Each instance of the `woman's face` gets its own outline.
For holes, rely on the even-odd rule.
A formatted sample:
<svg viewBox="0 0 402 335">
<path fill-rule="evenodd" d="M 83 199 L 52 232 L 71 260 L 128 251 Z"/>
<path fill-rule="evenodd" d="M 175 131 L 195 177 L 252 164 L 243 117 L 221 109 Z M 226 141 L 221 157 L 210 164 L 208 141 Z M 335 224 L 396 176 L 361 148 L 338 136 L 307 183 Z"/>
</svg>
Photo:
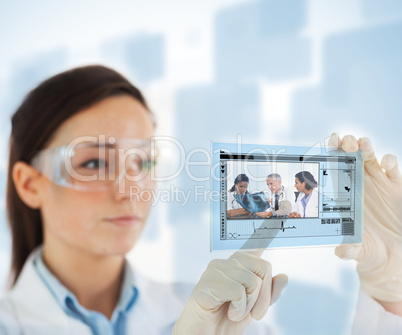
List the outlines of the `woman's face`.
<svg viewBox="0 0 402 335">
<path fill-rule="evenodd" d="M 245 194 L 246 190 L 247 192 L 248 182 L 244 181 L 242 181 L 236 184 L 236 190 L 237 194 Z"/>
<path fill-rule="evenodd" d="M 105 190 L 99 191 L 81 191 L 57 185 L 43 177 L 43 192 L 41 211 L 44 227 L 44 243 L 50 242 L 67 245 L 73 248 L 99 255 L 122 255 L 128 252 L 134 245 L 138 239 L 145 225 L 153 200 L 149 197 L 130 197 L 131 186 L 138 188 L 137 182 L 127 180 L 123 190 L 115 185 Z M 95 136 L 104 135 L 106 139 L 113 137 L 117 140 L 122 139 L 140 139 L 149 140 L 155 131 L 148 112 L 144 106 L 128 94 L 107 98 L 75 115 L 64 122 L 56 132 L 48 147 L 55 147 L 67 145 L 72 141 L 83 136 Z M 147 185 L 151 192 L 154 186 L 151 181 Z"/>
<path fill-rule="evenodd" d="M 305 188 L 305 186 L 306 182 L 301 183 L 299 179 L 296 176 L 295 181 L 295 185 L 294 185 L 298 192 L 304 192 Z"/>
</svg>

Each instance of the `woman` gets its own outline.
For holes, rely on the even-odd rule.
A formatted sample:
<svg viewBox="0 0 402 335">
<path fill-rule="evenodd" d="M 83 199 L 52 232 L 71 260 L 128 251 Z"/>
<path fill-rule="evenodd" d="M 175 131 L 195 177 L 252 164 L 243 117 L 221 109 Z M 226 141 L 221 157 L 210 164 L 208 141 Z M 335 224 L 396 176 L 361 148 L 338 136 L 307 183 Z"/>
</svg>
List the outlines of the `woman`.
<svg viewBox="0 0 402 335">
<path fill-rule="evenodd" d="M 130 201 L 130 188 L 136 187 L 148 193 L 154 189 L 154 183 L 149 172 L 155 163 L 152 141 L 155 126 L 154 119 L 141 92 L 117 72 L 101 66 L 89 66 L 71 70 L 49 78 L 29 93 L 12 118 L 7 193 L 7 208 L 12 237 L 11 289 L 0 302 L 0 334 L 168 334 L 188 334 L 197 329 L 203 334 L 243 333 L 251 319 L 260 319 L 266 312 L 272 299 L 276 300 L 287 279 L 283 274 L 272 278 L 270 264 L 260 258 L 260 254 L 237 253 L 227 260 L 218 260 L 211 262 L 187 302 L 182 287 L 151 282 L 137 274 L 124 257 L 136 243 L 145 225 L 151 206 L 151 197 L 141 197 Z"/>
<path fill-rule="evenodd" d="M 317 183 L 313 176 L 310 172 L 306 171 L 301 171 L 295 175 L 295 187 L 299 193 L 297 200 L 294 206 L 292 211 L 289 215 L 290 218 L 318 217 L 318 192 L 316 191 Z"/>
<path fill-rule="evenodd" d="M 236 200 L 235 195 L 248 194 L 247 187 L 248 189 L 249 179 L 246 174 L 239 174 L 235 179 L 232 188 L 228 191 L 227 210 L 227 217 L 233 217 L 239 215 L 246 215 L 251 214 L 242 207 L 240 203 Z"/>
</svg>

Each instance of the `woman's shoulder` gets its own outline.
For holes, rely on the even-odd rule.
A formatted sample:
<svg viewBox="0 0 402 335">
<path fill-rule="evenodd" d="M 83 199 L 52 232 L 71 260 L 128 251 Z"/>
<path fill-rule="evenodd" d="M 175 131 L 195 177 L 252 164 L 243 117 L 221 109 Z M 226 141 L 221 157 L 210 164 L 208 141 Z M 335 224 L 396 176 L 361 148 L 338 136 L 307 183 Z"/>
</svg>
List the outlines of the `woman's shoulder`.
<svg viewBox="0 0 402 335">
<path fill-rule="evenodd" d="M 18 324 L 16 314 L 14 310 L 13 311 L 13 306 L 8 296 L 8 294 L 6 294 L 0 298 L 0 334 L 7 334 L 5 326 L 6 327 L 7 325 L 7 331 L 9 331 L 11 326 L 15 332 L 17 330 Z M 18 334 L 18 332 L 15 333 Z"/>
<path fill-rule="evenodd" d="M 14 313 L 12 313 L 11 309 L 11 305 L 4 299 L 0 299 L 0 334 L 4 335 L 13 334 L 17 335 L 22 334 L 22 330 Z"/>
<path fill-rule="evenodd" d="M 17 335 L 23 334 L 23 330 L 21 326 L 21 322 L 19 320 L 17 312 L 15 311 L 15 307 L 12 302 L 8 294 L 6 294 L 0 298 L 0 335 L 6 335 L 10 334 Z"/>
<path fill-rule="evenodd" d="M 59 306 L 56 301 L 39 276 L 33 265 L 33 259 L 38 251 L 34 250 L 25 263 L 21 273 L 15 285 L 8 291 L 4 295 L 0 300 L 0 334 L 18 334 L 23 333 L 29 334 L 39 330 L 41 334 L 66 334 L 65 329 L 75 327 L 77 322 L 70 321 Z M 78 325 L 79 330 L 84 334 L 80 326 Z"/>
</svg>

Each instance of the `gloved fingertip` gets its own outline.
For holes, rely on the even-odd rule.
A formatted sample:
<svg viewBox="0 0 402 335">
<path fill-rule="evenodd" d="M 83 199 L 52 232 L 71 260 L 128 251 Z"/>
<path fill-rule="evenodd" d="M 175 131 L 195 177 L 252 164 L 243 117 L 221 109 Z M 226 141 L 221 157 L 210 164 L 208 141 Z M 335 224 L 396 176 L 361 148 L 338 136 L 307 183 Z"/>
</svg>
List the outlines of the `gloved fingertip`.
<svg viewBox="0 0 402 335">
<path fill-rule="evenodd" d="M 342 142 L 342 149 L 346 152 L 356 152 L 359 148 L 358 143 L 356 139 L 353 135 L 347 135 L 343 137 Z"/>
<path fill-rule="evenodd" d="M 358 141 L 359 149 L 365 152 L 366 153 L 371 153 L 373 151 L 371 141 L 370 139 L 366 137 L 362 137 L 361 139 L 360 137 Z"/>
<path fill-rule="evenodd" d="M 391 170 L 397 166 L 397 159 L 394 155 L 390 154 L 387 154 L 383 156 L 381 163 L 381 167 L 386 170 Z"/>
<path fill-rule="evenodd" d="M 256 250 L 248 251 L 247 252 L 247 253 L 255 256 L 259 258 L 260 258 L 266 249 L 254 249 Z"/>
<path fill-rule="evenodd" d="M 358 256 L 360 252 L 360 248 L 362 248 L 358 245 L 341 245 L 335 248 L 335 254 L 340 258 L 346 260 L 356 259 Z"/>
<path fill-rule="evenodd" d="M 256 313 L 253 309 L 251 312 L 251 317 L 256 320 L 258 321 L 262 319 L 266 314 L 268 310 L 269 306 L 267 306 L 264 310 L 260 310 L 257 312 Z"/>
<path fill-rule="evenodd" d="M 285 287 L 287 286 L 288 282 L 288 276 L 285 274 L 279 274 L 273 278 L 272 289 L 271 300 L 270 305 L 274 304 L 280 297 Z"/>
<path fill-rule="evenodd" d="M 348 247 L 350 246 L 340 245 L 335 248 L 334 252 L 336 256 L 342 259 L 345 259 L 344 255 L 345 255 L 347 251 L 346 249 L 350 248 Z"/>
<path fill-rule="evenodd" d="M 276 282 L 283 287 L 285 287 L 287 285 L 288 281 L 288 276 L 286 274 L 280 273 L 282 274 L 279 274 L 274 277 L 274 281 Z"/>
<path fill-rule="evenodd" d="M 328 142 L 328 146 L 331 147 L 337 148 L 341 145 L 341 141 L 337 133 L 333 132 L 330 137 Z"/>
<path fill-rule="evenodd" d="M 391 178 L 400 178 L 401 176 L 398 166 L 398 164 L 397 157 L 391 154 L 386 154 L 382 159 L 381 163 L 381 167 L 385 170 L 388 177 Z"/>
</svg>

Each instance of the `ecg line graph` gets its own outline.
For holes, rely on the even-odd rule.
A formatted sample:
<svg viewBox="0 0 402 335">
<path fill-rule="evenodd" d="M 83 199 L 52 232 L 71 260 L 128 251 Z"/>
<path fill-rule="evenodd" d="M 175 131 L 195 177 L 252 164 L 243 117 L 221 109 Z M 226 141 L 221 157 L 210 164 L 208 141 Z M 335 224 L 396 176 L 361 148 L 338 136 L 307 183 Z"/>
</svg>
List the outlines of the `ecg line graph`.
<svg viewBox="0 0 402 335">
<path fill-rule="evenodd" d="M 242 239 L 246 238 L 250 238 L 263 235 L 262 232 L 265 230 L 280 230 L 284 233 L 286 229 L 298 229 L 294 226 L 290 226 L 286 227 L 285 228 L 284 223 L 282 220 L 281 225 L 281 227 L 261 227 L 257 228 L 256 229 L 255 222 L 253 222 L 253 233 L 251 234 L 240 234 L 236 232 L 234 232 L 228 233 L 227 238 L 228 240 L 240 238 Z"/>
<path fill-rule="evenodd" d="M 253 222 L 254 233 L 257 233 L 257 231 L 262 230 L 276 230 L 274 229 L 282 230 L 284 233 L 286 229 L 298 229 L 294 226 L 290 227 L 284 227 L 284 223 L 285 222 L 281 221 L 281 227 L 269 227 L 257 228 L 255 227 L 255 223 Z"/>
</svg>

